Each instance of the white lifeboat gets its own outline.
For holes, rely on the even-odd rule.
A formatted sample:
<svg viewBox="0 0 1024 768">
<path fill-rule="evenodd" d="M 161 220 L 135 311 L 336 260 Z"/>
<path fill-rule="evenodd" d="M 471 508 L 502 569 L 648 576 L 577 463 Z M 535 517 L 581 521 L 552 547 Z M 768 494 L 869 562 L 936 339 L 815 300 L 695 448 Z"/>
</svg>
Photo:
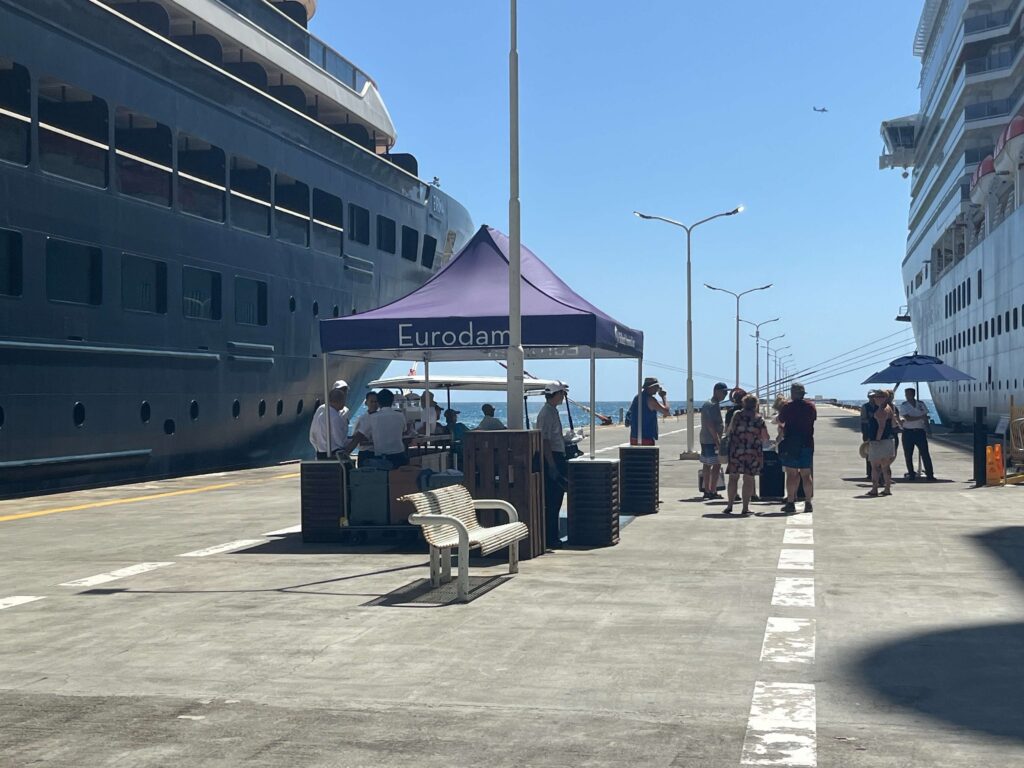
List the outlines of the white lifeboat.
<svg viewBox="0 0 1024 768">
<path fill-rule="evenodd" d="M 1001 135 L 994 152 L 995 170 L 1000 173 L 1015 174 L 1024 148 L 1024 115 L 1018 114 L 1011 121 Z"/>
<path fill-rule="evenodd" d="M 979 205 L 983 204 L 996 178 L 994 159 L 992 155 L 988 155 L 979 164 L 972 177 L 970 189 L 970 199 L 973 204 Z"/>
</svg>

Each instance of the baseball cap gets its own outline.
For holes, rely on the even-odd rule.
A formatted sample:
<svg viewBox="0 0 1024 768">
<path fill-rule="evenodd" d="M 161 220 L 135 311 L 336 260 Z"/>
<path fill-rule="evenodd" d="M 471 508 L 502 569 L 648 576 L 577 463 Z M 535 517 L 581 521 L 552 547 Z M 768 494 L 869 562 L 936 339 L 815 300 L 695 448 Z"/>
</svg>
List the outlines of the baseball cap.
<svg viewBox="0 0 1024 768">
<path fill-rule="evenodd" d="M 642 388 L 646 389 L 650 387 L 659 385 L 660 384 L 659 380 L 655 377 L 648 377 L 643 380 Z"/>
<path fill-rule="evenodd" d="M 449 414 L 456 416 L 460 414 L 460 411 L 453 409 L 446 409 L 443 414 L 446 418 Z"/>
<path fill-rule="evenodd" d="M 728 390 L 729 388 L 727 384 L 723 382 L 719 382 L 714 385 L 714 390 Z"/>
<path fill-rule="evenodd" d="M 553 395 L 562 392 L 568 392 L 568 385 L 558 382 L 557 383 L 546 386 L 543 392 L 546 395 Z"/>
<path fill-rule="evenodd" d="M 340 380 L 335 381 L 331 389 L 348 389 L 349 387 L 348 382 L 342 379 L 338 379 Z"/>
</svg>

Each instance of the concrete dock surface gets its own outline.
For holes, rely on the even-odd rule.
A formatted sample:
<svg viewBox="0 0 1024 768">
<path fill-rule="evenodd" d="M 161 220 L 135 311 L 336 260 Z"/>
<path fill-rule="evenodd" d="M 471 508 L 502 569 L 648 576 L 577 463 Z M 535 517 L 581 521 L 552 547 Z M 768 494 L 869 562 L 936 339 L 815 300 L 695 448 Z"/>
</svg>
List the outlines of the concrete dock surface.
<svg viewBox="0 0 1024 768">
<path fill-rule="evenodd" d="M 450 602 L 455 589 L 429 591 L 426 553 L 378 546 L 304 545 L 294 528 L 299 522 L 297 465 L 0 502 L 0 765 L 93 768 L 276 766 L 344 767 L 587 766 L 1020 766 L 1024 761 L 1024 492 L 1016 487 L 973 489 L 971 456 L 955 447 L 932 443 L 937 483 L 897 483 L 892 497 L 867 498 L 855 413 L 820 405 L 816 437 L 814 514 L 782 515 L 778 503 L 754 503 L 758 516 L 723 516 L 724 501 L 702 503 L 696 489 L 696 463 L 677 460 L 686 438 L 683 418 L 662 424 L 661 511 L 628 522 L 616 547 L 560 550 L 523 563 L 512 578 L 503 564 L 482 560 L 472 569 L 474 600 L 465 606 Z M 619 427 L 599 430 L 600 455 L 611 457 L 626 433 Z"/>
</svg>

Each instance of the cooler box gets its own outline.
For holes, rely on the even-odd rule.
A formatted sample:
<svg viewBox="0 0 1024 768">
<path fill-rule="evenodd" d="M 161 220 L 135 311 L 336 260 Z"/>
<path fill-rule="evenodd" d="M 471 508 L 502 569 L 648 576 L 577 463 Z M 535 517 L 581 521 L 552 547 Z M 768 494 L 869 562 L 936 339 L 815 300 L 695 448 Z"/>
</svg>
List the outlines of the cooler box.
<svg viewBox="0 0 1024 768">
<path fill-rule="evenodd" d="M 388 471 L 381 469 L 362 468 L 350 471 L 348 476 L 349 488 L 349 526 L 380 526 L 389 524 Z"/>
</svg>

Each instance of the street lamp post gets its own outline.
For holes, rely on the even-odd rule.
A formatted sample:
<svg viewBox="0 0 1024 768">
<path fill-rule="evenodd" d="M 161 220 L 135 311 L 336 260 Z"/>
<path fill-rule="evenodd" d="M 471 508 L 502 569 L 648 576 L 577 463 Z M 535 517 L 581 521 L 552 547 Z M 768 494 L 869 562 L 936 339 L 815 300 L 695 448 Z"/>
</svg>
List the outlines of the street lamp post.
<svg viewBox="0 0 1024 768">
<path fill-rule="evenodd" d="M 781 356 L 779 353 L 787 349 L 791 349 L 791 344 L 783 347 L 776 349 L 774 356 L 775 360 L 775 390 L 777 396 L 782 394 L 783 389 L 781 386 L 781 378 L 782 360 L 791 357 L 791 355 Z"/>
<path fill-rule="evenodd" d="M 729 211 L 719 213 L 708 217 L 689 225 L 664 217 L 633 211 L 634 215 L 642 219 L 661 221 L 682 228 L 686 233 L 687 242 L 686 267 L 687 314 L 686 327 L 687 349 L 687 369 L 686 392 L 687 402 L 686 408 L 687 420 L 687 452 L 680 458 L 698 458 L 693 449 L 694 443 L 694 422 L 692 342 L 692 288 L 691 265 L 691 240 L 692 230 L 700 225 L 721 217 L 732 216 L 743 211 L 744 206 L 740 205 Z"/>
<path fill-rule="evenodd" d="M 711 290 L 727 293 L 735 298 L 736 302 L 735 329 L 735 387 L 739 389 L 740 383 L 740 314 L 739 310 L 741 297 L 752 292 L 761 291 L 770 288 L 773 284 L 768 284 L 737 293 L 705 283 L 704 286 Z"/>
<path fill-rule="evenodd" d="M 774 318 L 758 323 L 754 323 L 747 320 L 741 319 L 741 321 L 755 327 L 755 335 L 752 335 L 755 339 L 755 394 L 759 395 L 760 386 L 759 373 L 760 369 L 759 364 L 759 349 L 760 337 L 759 330 L 762 325 L 778 321 L 781 318 Z M 766 377 L 768 372 L 766 369 Z"/>
<path fill-rule="evenodd" d="M 771 399 L 772 369 L 770 363 L 770 346 L 772 342 L 785 337 L 784 333 L 774 337 L 765 340 L 766 348 L 766 399 Z"/>
<path fill-rule="evenodd" d="M 510 0 L 509 103 L 510 132 L 509 137 L 510 174 L 509 185 L 509 342 L 507 350 L 507 424 L 510 429 L 523 429 L 524 351 L 522 344 L 521 309 L 521 216 L 519 193 L 519 106 L 517 28 L 517 0 Z"/>
</svg>

